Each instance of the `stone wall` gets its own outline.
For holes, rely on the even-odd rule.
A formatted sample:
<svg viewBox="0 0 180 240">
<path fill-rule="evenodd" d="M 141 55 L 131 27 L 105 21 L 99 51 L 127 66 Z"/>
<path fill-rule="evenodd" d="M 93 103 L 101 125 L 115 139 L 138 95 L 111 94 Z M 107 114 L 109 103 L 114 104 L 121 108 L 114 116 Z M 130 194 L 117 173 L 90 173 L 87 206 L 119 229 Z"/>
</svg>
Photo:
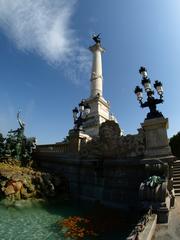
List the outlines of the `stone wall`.
<svg viewBox="0 0 180 240">
<path fill-rule="evenodd" d="M 107 121 L 101 125 L 99 132 L 99 136 L 91 139 L 81 133 L 72 131 L 66 143 L 69 147 L 67 152 L 57 151 L 57 147 L 46 148 L 46 151 L 42 151 L 42 146 L 38 147 L 35 156 L 38 164 L 42 169 L 58 173 L 63 173 L 67 178 L 69 182 L 69 191 L 72 197 L 76 199 L 83 199 L 95 201 L 99 201 L 109 206 L 124 207 L 130 208 L 134 205 L 144 202 L 144 205 L 148 206 L 152 205 L 153 201 L 159 198 L 153 195 L 156 191 L 148 189 L 150 196 L 146 200 L 147 188 L 139 189 L 147 178 L 154 175 L 160 176 L 166 184 L 165 195 L 162 203 L 157 201 L 153 206 L 158 206 L 160 210 L 162 205 L 168 212 L 170 207 L 169 202 L 173 195 L 172 173 L 171 169 L 174 158 L 169 150 L 168 146 L 164 145 L 164 149 L 168 149 L 167 153 L 164 151 L 156 151 L 159 155 L 150 156 L 149 151 L 149 147 L 147 144 L 147 136 L 153 138 L 148 124 L 148 131 L 146 131 L 146 125 L 143 125 L 143 129 L 139 129 L 137 135 L 120 136 L 120 129 L 117 123 L 113 121 Z M 138 196 L 141 191 L 141 200 Z M 161 148 L 162 143 L 159 143 Z"/>
<path fill-rule="evenodd" d="M 57 153 L 51 154 L 53 153 L 43 155 L 42 153 L 37 153 L 36 157 L 38 160 L 39 166 L 44 170 L 57 173 L 61 173 L 66 176 L 69 181 L 69 191 L 71 196 L 75 199 L 81 199 L 95 201 L 99 200 L 101 202 L 107 205 L 111 206 L 126 207 L 124 206 L 136 205 L 138 201 L 138 193 L 140 184 L 146 176 L 144 170 L 144 165 L 140 164 L 140 160 L 134 159 L 125 159 L 115 160 L 107 159 L 104 161 L 95 159 L 87 160 L 83 160 L 76 158 L 72 155 L 67 156 L 63 155 L 58 155 Z"/>
<path fill-rule="evenodd" d="M 63 152 L 61 148 L 63 144 L 55 145 L 54 146 L 50 145 L 39 146 L 35 154 L 38 164 L 43 170 L 63 173 L 68 178 L 70 191 L 71 196 L 77 199 L 85 199 L 94 201 L 98 200 L 108 205 L 120 206 L 130 205 L 131 203 L 136 204 L 138 200 L 138 192 L 140 184 L 146 176 L 144 170 L 144 164 L 141 164 L 141 157 L 144 151 L 144 138 L 143 133 L 140 129 L 137 135 L 133 135 L 121 136 L 119 125 L 113 121 L 108 121 L 102 124 L 99 131 L 99 137 L 96 137 L 87 141 L 87 136 L 80 133 L 74 133 L 71 131 L 71 137 L 67 138 L 71 140 L 65 144 L 71 147 L 65 147 L 70 150 Z M 76 143 L 76 147 L 72 148 L 72 142 Z M 75 139 L 79 139 L 79 141 L 75 141 Z"/>
</svg>

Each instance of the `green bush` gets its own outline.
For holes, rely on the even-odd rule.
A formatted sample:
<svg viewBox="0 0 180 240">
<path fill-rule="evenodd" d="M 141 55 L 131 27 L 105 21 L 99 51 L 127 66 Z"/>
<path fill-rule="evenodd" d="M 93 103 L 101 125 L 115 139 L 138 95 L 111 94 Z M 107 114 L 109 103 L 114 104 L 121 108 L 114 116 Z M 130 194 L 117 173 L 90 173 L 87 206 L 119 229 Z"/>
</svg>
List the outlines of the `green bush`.
<svg viewBox="0 0 180 240">
<path fill-rule="evenodd" d="M 177 134 L 170 138 L 170 144 L 173 155 L 174 155 L 178 158 L 180 158 L 180 132 L 177 133 Z"/>
</svg>

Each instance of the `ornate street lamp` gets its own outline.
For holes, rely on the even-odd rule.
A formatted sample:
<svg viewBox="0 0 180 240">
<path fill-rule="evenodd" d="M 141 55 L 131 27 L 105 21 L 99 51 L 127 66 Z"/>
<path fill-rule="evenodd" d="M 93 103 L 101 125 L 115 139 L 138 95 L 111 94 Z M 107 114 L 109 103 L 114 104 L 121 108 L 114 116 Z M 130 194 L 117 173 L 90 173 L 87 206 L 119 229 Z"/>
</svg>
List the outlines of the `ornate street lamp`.
<svg viewBox="0 0 180 240">
<path fill-rule="evenodd" d="M 154 86 L 154 87 L 162 100 L 163 97 L 163 92 L 162 83 L 160 81 L 156 80 Z"/>
<path fill-rule="evenodd" d="M 74 125 L 74 129 L 80 131 L 84 130 L 83 129 L 83 122 L 85 122 L 88 115 L 89 115 L 91 107 L 90 109 L 90 107 L 88 103 L 85 103 L 85 100 L 82 100 L 79 105 L 79 110 L 76 106 L 72 111 L 73 111 Z"/>
<path fill-rule="evenodd" d="M 142 75 L 142 79 L 141 84 L 143 85 L 144 89 L 147 94 L 147 101 L 145 102 L 143 102 L 143 89 L 138 86 L 137 85 L 134 91 L 140 104 L 142 108 L 147 107 L 149 107 L 150 111 L 147 115 L 146 119 L 150 119 L 159 117 L 163 117 L 162 113 L 157 110 L 156 107 L 157 104 L 163 103 L 163 91 L 162 84 L 160 81 L 156 80 L 154 84 L 154 88 L 155 88 L 157 92 L 160 97 L 159 99 L 154 98 L 154 92 L 151 87 L 151 82 L 149 78 L 148 77 L 147 71 L 145 67 L 141 67 L 138 72 Z"/>
<path fill-rule="evenodd" d="M 141 67 L 139 70 L 139 72 L 142 76 L 142 81 L 141 82 L 146 92 L 150 91 L 151 89 L 151 82 L 149 78 L 148 77 L 147 71 L 145 67 Z"/>
</svg>

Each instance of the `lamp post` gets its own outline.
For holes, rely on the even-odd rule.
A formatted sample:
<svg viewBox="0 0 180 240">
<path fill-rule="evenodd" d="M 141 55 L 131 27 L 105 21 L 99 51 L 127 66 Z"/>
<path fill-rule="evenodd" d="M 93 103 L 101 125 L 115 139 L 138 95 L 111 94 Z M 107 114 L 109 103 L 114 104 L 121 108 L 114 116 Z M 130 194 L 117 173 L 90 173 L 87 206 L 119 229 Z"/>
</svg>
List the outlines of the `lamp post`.
<svg viewBox="0 0 180 240">
<path fill-rule="evenodd" d="M 159 117 L 163 117 L 163 114 L 156 109 L 156 105 L 162 103 L 163 103 L 163 89 L 162 84 L 160 81 L 156 80 L 154 84 L 154 88 L 155 88 L 159 96 L 159 99 L 155 98 L 154 95 L 154 91 L 152 90 L 150 78 L 149 80 L 148 75 L 146 68 L 145 67 L 141 67 L 139 70 L 140 75 L 141 73 L 142 79 L 141 84 L 142 84 L 147 95 L 147 101 L 143 102 L 143 89 L 138 86 L 137 85 L 134 91 L 134 92 L 136 95 L 141 107 L 143 108 L 148 107 L 149 107 L 150 111 L 147 115 L 146 119 L 150 119 Z"/>
<path fill-rule="evenodd" d="M 82 131 L 83 129 L 83 124 L 86 120 L 86 119 L 89 114 L 91 109 L 88 103 L 85 103 L 85 100 L 82 100 L 79 104 L 79 110 L 76 106 L 72 111 L 73 111 L 74 125 L 74 129 L 78 131 Z"/>
</svg>

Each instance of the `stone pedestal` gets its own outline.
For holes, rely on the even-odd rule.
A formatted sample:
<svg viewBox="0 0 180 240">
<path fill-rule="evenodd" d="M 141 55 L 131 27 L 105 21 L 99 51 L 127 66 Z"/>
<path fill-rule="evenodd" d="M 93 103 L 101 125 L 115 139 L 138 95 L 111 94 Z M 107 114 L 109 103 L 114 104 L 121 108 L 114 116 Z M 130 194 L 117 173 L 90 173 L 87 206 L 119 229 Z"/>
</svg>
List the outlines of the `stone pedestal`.
<svg viewBox="0 0 180 240">
<path fill-rule="evenodd" d="M 100 96 L 95 96 L 97 97 L 87 99 L 86 102 L 87 103 L 90 105 L 91 109 L 91 111 L 87 118 L 85 123 L 83 123 L 83 128 L 85 131 L 85 133 L 91 136 L 98 136 L 99 132 L 99 128 L 102 123 L 110 119 L 110 115 L 109 108 L 110 108 L 109 104 L 104 98 Z"/>
<path fill-rule="evenodd" d="M 155 157 L 171 155 L 172 154 L 171 151 L 169 144 L 168 138 L 167 136 L 168 120 L 167 118 L 159 117 L 161 118 L 157 118 L 146 120 L 141 125 L 145 133 L 146 149 L 145 153 L 145 157 Z"/>
<path fill-rule="evenodd" d="M 167 206 L 166 205 L 161 207 L 157 210 L 157 222 L 160 224 L 164 224 L 168 223 L 169 215 L 169 210 Z"/>
<path fill-rule="evenodd" d="M 167 223 L 168 221 L 169 211 L 170 207 L 173 207 L 175 198 L 173 192 L 174 192 L 173 187 L 172 165 L 174 160 L 174 157 L 171 152 L 167 135 L 168 119 L 163 117 L 146 120 L 141 124 L 143 129 L 145 133 L 145 157 L 143 160 L 144 163 L 148 164 L 150 168 L 158 167 L 158 164 L 161 164 L 161 169 L 163 170 L 161 174 L 156 171 L 152 171 L 152 175 L 157 175 L 166 179 L 164 183 L 163 188 L 160 192 L 160 196 L 155 192 L 155 199 L 159 196 L 158 201 L 151 201 L 154 210 L 157 211 L 158 219 L 158 223 Z"/>
<path fill-rule="evenodd" d="M 91 140 L 92 138 L 88 135 L 81 131 L 78 131 L 73 129 L 69 131 L 69 135 L 70 147 L 70 151 L 73 153 L 78 153 L 80 150 L 81 145 L 82 141 L 87 142 Z"/>
</svg>

